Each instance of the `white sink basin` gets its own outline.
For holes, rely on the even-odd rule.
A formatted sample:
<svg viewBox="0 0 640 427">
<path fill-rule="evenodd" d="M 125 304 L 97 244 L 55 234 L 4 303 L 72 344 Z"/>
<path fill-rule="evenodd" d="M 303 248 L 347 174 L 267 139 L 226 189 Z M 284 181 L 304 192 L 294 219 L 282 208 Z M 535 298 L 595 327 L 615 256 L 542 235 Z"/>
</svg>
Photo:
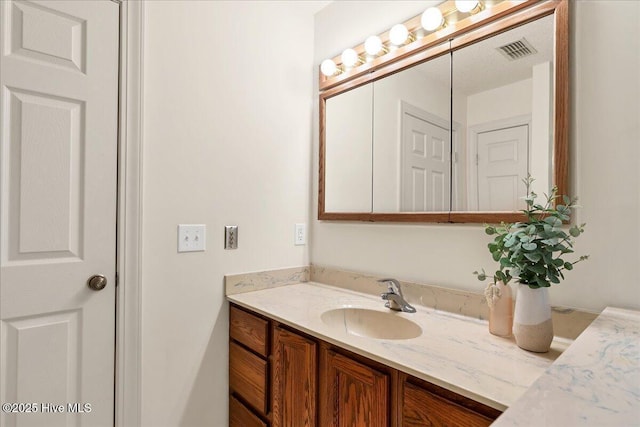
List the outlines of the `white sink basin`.
<svg viewBox="0 0 640 427">
<path fill-rule="evenodd" d="M 398 340 L 416 338 L 422 334 L 422 330 L 420 326 L 412 321 L 400 316 L 398 313 L 390 311 L 386 312 L 359 308 L 340 308 L 326 311 L 321 315 L 321 319 L 325 324 L 329 326 L 353 335 L 377 339 Z"/>
</svg>

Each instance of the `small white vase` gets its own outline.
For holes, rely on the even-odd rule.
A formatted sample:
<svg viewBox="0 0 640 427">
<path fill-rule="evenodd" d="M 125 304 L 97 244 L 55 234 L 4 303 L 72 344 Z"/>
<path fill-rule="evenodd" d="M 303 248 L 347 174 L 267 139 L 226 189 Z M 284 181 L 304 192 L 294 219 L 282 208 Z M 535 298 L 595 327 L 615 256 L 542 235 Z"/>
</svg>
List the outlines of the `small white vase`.
<svg viewBox="0 0 640 427">
<path fill-rule="evenodd" d="M 527 285 L 519 284 L 518 288 L 515 307 L 513 332 L 518 346 L 526 350 L 530 351 L 543 353 L 549 351 L 553 337 L 553 328 L 551 316 L 551 308 L 548 293 L 548 288 L 542 288 L 532 289 Z"/>
</svg>

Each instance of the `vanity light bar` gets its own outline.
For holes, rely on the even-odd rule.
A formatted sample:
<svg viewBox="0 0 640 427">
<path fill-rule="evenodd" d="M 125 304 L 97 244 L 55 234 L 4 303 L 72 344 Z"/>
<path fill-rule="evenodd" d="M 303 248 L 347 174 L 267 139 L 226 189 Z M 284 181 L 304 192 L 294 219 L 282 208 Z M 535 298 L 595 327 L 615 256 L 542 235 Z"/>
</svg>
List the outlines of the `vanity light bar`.
<svg viewBox="0 0 640 427">
<path fill-rule="evenodd" d="M 541 0 L 448 0 L 438 5 L 427 9 L 421 14 L 403 23 L 397 24 L 383 34 L 370 36 L 361 45 L 347 49 L 339 56 L 322 61 L 320 72 L 320 90 L 325 90 L 343 82 L 404 58 L 416 52 L 431 47 L 465 31 L 469 31 L 485 20 L 498 18 L 517 9 L 536 3 Z"/>
</svg>

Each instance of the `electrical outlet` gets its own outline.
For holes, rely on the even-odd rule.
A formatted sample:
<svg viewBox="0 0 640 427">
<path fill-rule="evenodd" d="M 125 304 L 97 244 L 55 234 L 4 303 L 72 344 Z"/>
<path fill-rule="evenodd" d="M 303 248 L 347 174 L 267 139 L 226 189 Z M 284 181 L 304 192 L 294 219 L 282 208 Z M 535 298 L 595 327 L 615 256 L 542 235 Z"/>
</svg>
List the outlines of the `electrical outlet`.
<svg viewBox="0 0 640 427">
<path fill-rule="evenodd" d="M 306 243 L 306 224 L 302 223 L 296 223 L 295 226 L 294 244 L 297 245 L 305 245 Z"/>
<path fill-rule="evenodd" d="M 225 238 L 224 249 L 237 249 L 238 245 L 238 226 L 225 226 Z"/>
<path fill-rule="evenodd" d="M 205 251 L 206 247 L 206 226 L 203 224 L 178 224 L 178 252 L 182 252 Z"/>
</svg>

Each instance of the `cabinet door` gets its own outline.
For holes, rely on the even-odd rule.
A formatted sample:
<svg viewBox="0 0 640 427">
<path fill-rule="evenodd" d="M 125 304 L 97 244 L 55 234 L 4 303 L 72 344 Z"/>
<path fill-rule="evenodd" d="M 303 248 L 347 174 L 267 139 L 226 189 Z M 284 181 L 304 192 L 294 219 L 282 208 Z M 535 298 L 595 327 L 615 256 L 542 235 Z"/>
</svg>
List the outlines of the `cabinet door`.
<svg viewBox="0 0 640 427">
<path fill-rule="evenodd" d="M 499 411 L 477 404 L 479 410 L 483 409 L 488 414 L 482 414 L 475 411 L 411 383 L 405 382 L 403 389 L 402 421 L 401 427 L 423 427 L 427 426 L 440 427 L 478 427 L 489 426 L 495 418 L 499 415 Z"/>
<path fill-rule="evenodd" d="M 322 348 L 321 361 L 321 399 L 320 422 L 321 426 L 343 427 L 388 426 L 390 418 L 389 413 L 389 377 L 385 374 L 326 348 Z"/>
<path fill-rule="evenodd" d="M 317 354 L 317 343 L 306 338 L 279 327 L 274 327 L 273 331 L 272 398 L 272 423 L 273 427 L 282 426 L 311 427 L 316 426 Z"/>
</svg>

